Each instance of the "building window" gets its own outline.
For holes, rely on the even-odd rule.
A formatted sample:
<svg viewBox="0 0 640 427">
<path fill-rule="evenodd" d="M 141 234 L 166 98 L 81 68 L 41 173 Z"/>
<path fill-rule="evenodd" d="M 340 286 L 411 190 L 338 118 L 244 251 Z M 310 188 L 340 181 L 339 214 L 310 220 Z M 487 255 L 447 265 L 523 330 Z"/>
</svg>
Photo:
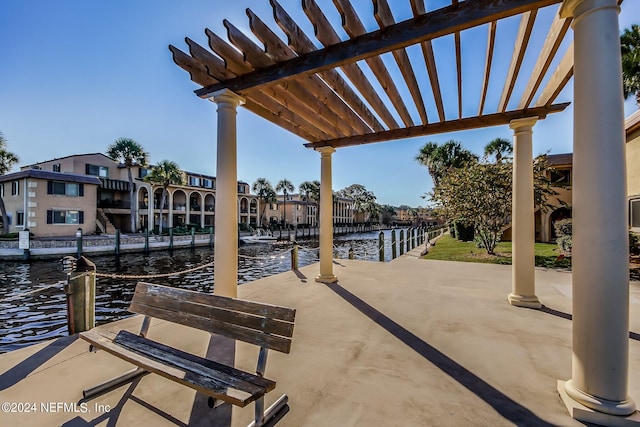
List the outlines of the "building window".
<svg viewBox="0 0 640 427">
<path fill-rule="evenodd" d="M 16 212 L 16 226 L 24 226 L 24 212 Z"/>
<path fill-rule="evenodd" d="M 202 185 L 205 189 L 206 188 L 212 189 L 213 187 L 213 181 L 210 179 L 203 179 L 202 182 L 203 182 Z"/>
<path fill-rule="evenodd" d="M 189 181 L 188 181 L 190 186 L 195 186 L 199 187 L 201 182 L 200 178 L 194 177 L 189 177 Z"/>
<path fill-rule="evenodd" d="M 150 170 L 146 168 L 139 168 L 138 173 L 138 178 L 142 179 L 146 177 L 149 174 Z"/>
<path fill-rule="evenodd" d="M 84 212 L 79 210 L 47 210 L 47 224 L 84 224 Z"/>
<path fill-rule="evenodd" d="M 278 204 L 276 203 L 271 203 L 270 206 L 270 210 L 278 210 Z"/>
<path fill-rule="evenodd" d="M 61 170 L 61 164 L 59 163 L 55 163 L 57 164 L 53 164 L 53 172 L 60 172 Z"/>
<path fill-rule="evenodd" d="M 4 197 L 5 194 L 4 189 L 4 183 L 3 183 L 1 184 L 0 185 L 0 197 Z"/>
<path fill-rule="evenodd" d="M 629 213 L 630 227 L 635 228 L 640 228 L 640 198 L 630 200 Z"/>
<path fill-rule="evenodd" d="M 551 171 L 550 178 L 551 183 L 555 185 L 571 185 L 571 169 L 556 169 Z"/>
<path fill-rule="evenodd" d="M 86 166 L 85 173 L 88 175 L 97 176 L 105 178 L 109 178 L 109 168 L 105 166 L 86 164 Z"/>
<path fill-rule="evenodd" d="M 11 191 L 11 195 L 18 195 L 20 194 L 19 189 L 19 181 L 12 181 L 11 185 L 12 185 Z"/>
<path fill-rule="evenodd" d="M 84 184 L 72 183 L 59 182 L 53 181 L 47 181 L 47 194 L 62 195 L 73 197 L 84 196 Z"/>
</svg>

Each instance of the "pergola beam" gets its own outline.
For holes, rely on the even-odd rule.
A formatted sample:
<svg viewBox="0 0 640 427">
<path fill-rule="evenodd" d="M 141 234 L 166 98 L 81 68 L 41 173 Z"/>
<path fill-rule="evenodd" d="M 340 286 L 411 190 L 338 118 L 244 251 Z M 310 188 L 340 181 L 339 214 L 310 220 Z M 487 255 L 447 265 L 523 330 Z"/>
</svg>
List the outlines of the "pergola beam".
<svg viewBox="0 0 640 427">
<path fill-rule="evenodd" d="M 376 31 L 371 32 L 309 53 L 235 78 L 227 81 L 211 85 L 195 91 L 198 96 L 206 99 L 214 92 L 226 88 L 238 93 L 246 89 L 271 83 L 297 75 L 317 73 L 376 56 L 428 40 L 440 37 L 500 19 L 562 2 L 562 0 L 475 0 L 462 2 L 456 7 L 451 6 L 439 9 Z"/>
<path fill-rule="evenodd" d="M 514 54 L 512 59 L 499 104 L 498 111 L 502 112 L 506 111 L 508 103 L 514 88 L 520 70 L 533 28 L 537 14 L 536 10 L 524 13 L 522 16 L 518 32 L 514 48 Z"/>
<path fill-rule="evenodd" d="M 317 148 L 329 146 L 336 148 L 366 144 L 408 138 L 430 135 L 449 132 L 474 129 L 509 124 L 512 120 L 530 117 L 537 117 L 542 120 L 549 114 L 563 111 L 571 103 L 562 103 L 549 106 L 533 108 L 525 110 L 517 110 L 480 116 L 469 117 L 461 119 L 429 124 L 407 128 L 391 130 L 378 133 L 352 137 L 339 138 L 331 140 L 321 141 L 304 144 L 309 148 Z"/>
</svg>

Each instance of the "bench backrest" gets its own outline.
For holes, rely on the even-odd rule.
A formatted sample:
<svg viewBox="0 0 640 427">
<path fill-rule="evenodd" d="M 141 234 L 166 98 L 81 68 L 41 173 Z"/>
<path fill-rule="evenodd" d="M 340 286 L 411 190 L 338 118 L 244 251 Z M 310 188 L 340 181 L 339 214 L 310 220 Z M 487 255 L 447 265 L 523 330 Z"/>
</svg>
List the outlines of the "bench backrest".
<svg viewBox="0 0 640 427">
<path fill-rule="evenodd" d="M 215 333 L 289 354 L 295 318 L 295 309 L 267 304 L 237 299 L 199 292 L 143 282 L 138 282 L 129 311 Z"/>
</svg>

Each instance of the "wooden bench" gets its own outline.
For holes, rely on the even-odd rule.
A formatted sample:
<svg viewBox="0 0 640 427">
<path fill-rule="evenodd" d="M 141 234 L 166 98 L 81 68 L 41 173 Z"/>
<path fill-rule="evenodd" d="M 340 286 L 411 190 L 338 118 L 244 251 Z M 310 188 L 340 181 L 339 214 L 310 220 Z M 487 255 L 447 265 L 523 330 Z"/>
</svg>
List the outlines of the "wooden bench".
<svg viewBox="0 0 640 427">
<path fill-rule="evenodd" d="M 113 330 L 112 325 L 104 325 L 79 334 L 96 349 L 101 349 L 137 366 L 136 370 L 82 392 L 86 398 L 131 380 L 141 373 L 155 373 L 192 388 L 209 396 L 210 407 L 226 402 L 243 407 L 255 401 L 255 426 L 273 425 L 288 412 L 287 395 L 283 396 L 264 412 L 264 395 L 275 388 L 277 382 L 264 378 L 268 349 L 289 353 L 294 325 L 295 309 L 236 299 L 148 283 L 138 282 L 128 311 L 145 315 L 140 335 L 122 330 Z M 146 337 L 152 317 L 188 326 L 260 346 L 257 364 L 256 373 L 250 373 L 185 352 L 151 340 Z"/>
</svg>

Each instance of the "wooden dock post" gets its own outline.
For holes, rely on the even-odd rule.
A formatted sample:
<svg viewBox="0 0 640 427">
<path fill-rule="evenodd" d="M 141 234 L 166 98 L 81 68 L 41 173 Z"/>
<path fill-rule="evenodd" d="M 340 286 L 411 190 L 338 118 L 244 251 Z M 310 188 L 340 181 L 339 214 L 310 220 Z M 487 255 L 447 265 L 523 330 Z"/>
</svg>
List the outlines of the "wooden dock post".
<svg viewBox="0 0 640 427">
<path fill-rule="evenodd" d="M 173 251 L 174 247 L 174 228 L 172 227 L 170 228 L 169 229 L 169 251 Z"/>
<path fill-rule="evenodd" d="M 351 246 L 348 252 L 348 258 L 352 260 L 354 259 L 354 251 L 353 246 Z"/>
<path fill-rule="evenodd" d="M 399 233 L 399 253 L 401 257 L 404 253 L 404 230 L 401 229 Z"/>
<path fill-rule="evenodd" d="M 384 262 L 385 259 L 384 254 L 384 233 L 381 231 L 379 234 L 378 244 L 379 254 L 379 261 Z"/>
<path fill-rule="evenodd" d="M 95 277 L 96 265 L 84 257 L 80 257 L 77 261 L 75 269 L 71 274 L 67 284 L 63 287 L 67 298 L 67 317 L 69 334 L 71 335 L 92 329 L 95 325 Z"/>
<path fill-rule="evenodd" d="M 145 229 L 145 233 L 144 238 L 145 236 L 144 248 L 144 252 L 146 255 L 149 251 L 149 228 Z"/>
<path fill-rule="evenodd" d="M 291 250 L 291 270 L 296 271 L 298 270 L 298 248 L 299 250 L 298 244 L 294 244 L 294 245 Z"/>
<path fill-rule="evenodd" d="M 397 254 L 396 243 L 396 237 L 395 230 L 392 230 L 391 233 L 391 246 L 392 260 L 396 258 Z"/>
<path fill-rule="evenodd" d="M 195 227 L 192 227 L 191 230 L 191 249 L 194 249 L 195 247 Z"/>
<path fill-rule="evenodd" d="M 82 246 L 83 242 L 83 232 L 82 228 L 78 228 L 76 232 L 77 255 L 78 260 L 81 256 L 82 258 L 83 248 Z"/>
<path fill-rule="evenodd" d="M 120 242 L 121 238 L 120 233 L 120 229 L 116 229 L 115 238 L 115 245 L 114 252 L 115 250 L 115 255 L 118 256 L 120 255 Z"/>
</svg>

